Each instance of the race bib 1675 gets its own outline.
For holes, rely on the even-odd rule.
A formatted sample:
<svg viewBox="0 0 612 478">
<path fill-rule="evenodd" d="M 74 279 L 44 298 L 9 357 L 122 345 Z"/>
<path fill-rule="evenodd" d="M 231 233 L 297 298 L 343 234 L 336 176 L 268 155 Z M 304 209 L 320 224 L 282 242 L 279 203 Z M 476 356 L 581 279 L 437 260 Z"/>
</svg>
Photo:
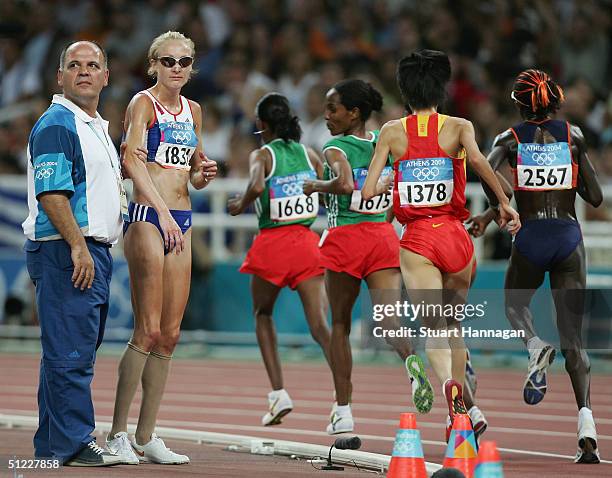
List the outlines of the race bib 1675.
<svg viewBox="0 0 612 478">
<path fill-rule="evenodd" d="M 361 192 L 368 172 L 368 168 L 353 168 L 354 185 L 354 189 L 351 195 L 351 199 L 350 210 L 364 214 L 378 214 L 386 211 L 392 206 L 391 191 L 376 196 L 366 201 L 362 197 Z M 380 180 L 378 181 L 384 181 L 392 172 L 392 168 L 388 166 L 382 170 Z"/>
</svg>

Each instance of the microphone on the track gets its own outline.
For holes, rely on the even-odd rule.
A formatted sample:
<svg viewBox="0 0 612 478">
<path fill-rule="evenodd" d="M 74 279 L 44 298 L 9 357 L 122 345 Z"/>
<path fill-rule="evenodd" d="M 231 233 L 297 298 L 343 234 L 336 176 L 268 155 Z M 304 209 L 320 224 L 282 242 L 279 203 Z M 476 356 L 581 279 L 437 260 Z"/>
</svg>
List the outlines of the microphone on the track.
<svg viewBox="0 0 612 478">
<path fill-rule="evenodd" d="M 333 464 L 331 458 L 331 453 L 333 448 L 341 450 L 355 450 L 359 449 L 361 445 L 361 439 L 357 436 L 347 438 L 340 438 L 336 439 L 334 443 L 330 448 L 328 457 L 326 465 L 321 468 L 322 470 L 333 471 L 340 471 L 344 470 L 344 468 Z"/>
<path fill-rule="evenodd" d="M 346 449 L 355 450 L 359 449 L 361 446 L 361 439 L 357 436 L 349 438 L 340 438 L 336 439 L 333 446 L 337 449 L 342 450 Z"/>
</svg>

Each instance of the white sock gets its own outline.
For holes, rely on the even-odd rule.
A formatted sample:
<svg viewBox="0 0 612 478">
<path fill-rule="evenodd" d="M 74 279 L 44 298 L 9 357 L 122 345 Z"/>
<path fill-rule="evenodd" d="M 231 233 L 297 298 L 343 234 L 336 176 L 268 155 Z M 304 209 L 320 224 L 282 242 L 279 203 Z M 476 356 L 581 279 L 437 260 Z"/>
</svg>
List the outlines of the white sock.
<svg viewBox="0 0 612 478">
<path fill-rule="evenodd" d="M 271 396 L 276 397 L 282 393 L 286 393 L 285 389 L 283 388 L 284 389 L 274 390 L 271 392 L 270 393 Z"/>
<path fill-rule="evenodd" d="M 342 406 L 337 406 L 336 411 L 337 415 L 343 417 L 348 417 L 352 416 L 350 405 L 346 405 Z"/>
<path fill-rule="evenodd" d="M 578 418 L 578 429 L 579 439 L 587 436 L 592 438 L 597 439 L 597 435 L 595 422 L 593 417 L 592 410 L 586 407 L 582 407 L 579 411 Z"/>
<path fill-rule="evenodd" d="M 532 351 L 537 350 L 542 348 L 547 344 L 543 341 L 537 336 L 535 336 L 528 340 L 527 344 L 527 348 L 528 348 L 530 353 L 532 353 Z"/>
</svg>

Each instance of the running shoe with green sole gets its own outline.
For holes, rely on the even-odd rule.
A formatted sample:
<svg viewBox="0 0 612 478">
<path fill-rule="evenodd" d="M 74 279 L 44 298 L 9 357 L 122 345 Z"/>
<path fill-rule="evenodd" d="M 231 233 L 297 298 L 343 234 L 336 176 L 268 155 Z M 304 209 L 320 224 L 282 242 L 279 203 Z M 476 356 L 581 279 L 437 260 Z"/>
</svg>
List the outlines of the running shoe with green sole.
<svg viewBox="0 0 612 478">
<path fill-rule="evenodd" d="M 412 396 L 414 404 L 418 412 L 424 414 L 429 413 L 432 408 L 434 396 L 432 387 L 427 377 L 424 364 L 421 358 L 416 355 L 411 355 L 406 359 L 405 364 L 412 386 Z"/>
</svg>

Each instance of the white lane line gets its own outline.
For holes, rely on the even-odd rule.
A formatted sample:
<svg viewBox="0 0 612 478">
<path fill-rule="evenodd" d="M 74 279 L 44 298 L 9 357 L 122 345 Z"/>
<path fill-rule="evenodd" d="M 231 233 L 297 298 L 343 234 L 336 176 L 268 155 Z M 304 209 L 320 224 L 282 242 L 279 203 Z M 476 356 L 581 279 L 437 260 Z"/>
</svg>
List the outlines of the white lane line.
<svg viewBox="0 0 612 478">
<path fill-rule="evenodd" d="M 169 383 L 164 397 L 167 399 L 200 402 L 204 396 L 216 397 L 220 402 L 233 397 L 237 400 L 242 400 L 243 393 L 251 396 L 255 400 L 267 407 L 266 397 L 269 390 L 264 387 L 248 387 L 244 388 L 229 386 L 207 386 L 204 392 L 209 395 L 171 392 L 173 384 Z M 405 411 L 412 406 L 409 393 L 395 395 L 385 393 L 385 401 L 393 403 L 400 403 L 405 402 L 406 406 L 396 405 L 380 405 L 381 394 L 365 394 L 357 392 L 353 395 L 358 398 L 355 407 L 366 407 L 371 410 L 384 411 Z M 303 405 L 317 407 L 326 402 L 330 409 L 332 403 L 331 394 L 324 392 L 308 391 L 297 395 L 306 396 L 313 400 L 295 398 L 293 402 L 298 402 Z M 573 404 L 566 402 L 557 402 L 547 399 L 538 410 L 538 416 L 555 416 L 543 413 L 545 409 L 567 411 Z M 36 397 L 37 387 L 20 385 L 4 385 L 2 393 L 22 393 L 31 397 Z M 484 399 L 478 398 L 477 403 L 482 410 L 488 415 L 487 408 L 500 408 L 500 399 Z M 114 396 L 114 389 L 102 389 L 94 387 L 94 397 L 101 396 Z M 528 408 L 530 407 L 522 402 L 522 397 L 518 397 L 514 402 L 513 406 Z M 612 419 L 602 419 L 602 424 L 612 424 Z M 434 411 L 444 412 L 445 408 L 435 406 Z M 577 421 L 577 419 L 567 417 L 566 421 Z M 598 409 L 597 404 L 594 409 L 596 418 Z M 532 419 L 537 420 L 536 416 L 525 415 Z M 210 395 L 211 391 L 219 394 Z M 368 401 L 365 397 L 369 398 L 374 401 Z M 601 404 L 608 403 L 605 399 Z M 320 396 L 322 400 L 315 400 Z M 550 418 L 551 422 L 557 418 Z M 504 413 L 516 413 L 514 412 L 500 412 Z M 512 417 L 508 418 L 523 418 L 521 417 Z M 223 395 L 227 393 L 230 397 Z M 441 402 L 443 397 L 439 397 Z"/>
<path fill-rule="evenodd" d="M 164 396 L 166 402 L 176 401 L 182 403 L 202 404 L 202 402 L 213 403 L 259 405 L 265 408 L 266 403 L 263 398 L 248 396 L 237 396 L 207 395 L 180 393 L 168 391 Z M 509 412 L 489 410 L 483 405 L 482 409 L 489 420 L 493 417 L 525 420 L 535 422 L 543 421 L 556 422 L 576 423 L 578 419 L 570 416 L 554 415 L 534 411 L 533 413 Z M 411 410 L 407 406 L 387 405 L 360 402 L 353 404 L 352 409 L 361 411 L 390 412 L 399 413 Z M 32 399 L 37 390 L 33 387 L 15 386 L 7 385 L 2 388 L 5 393 L 9 392 L 23 394 L 23 397 L 12 397 L 20 399 Z M 327 410 L 331 408 L 329 402 L 310 400 L 295 399 L 294 402 L 297 406 Z M 101 397 L 114 399 L 114 392 L 109 389 L 94 390 L 94 399 L 98 404 Z M 600 425 L 612 425 L 612 419 L 606 418 L 598 418 L 596 409 L 595 413 L 596 423 Z M 446 407 L 434 407 L 431 412 L 446 414 Z M 567 410 L 565 405 L 562 409 Z M 495 402 L 498 407 L 499 402 Z"/>
<path fill-rule="evenodd" d="M 362 400 L 369 399 L 380 402 L 380 389 L 384 387 L 386 397 L 405 400 L 410 398 L 411 391 L 408 379 L 401 380 L 402 384 L 398 386 L 381 381 L 377 381 L 370 377 L 368 382 L 361 382 L 353 377 L 354 387 L 354 396 L 358 396 Z M 487 387 L 481 386 L 477 395 L 477 401 L 481 403 L 499 403 L 500 399 L 514 399 L 518 403 L 523 403 L 522 388 L 523 379 L 514 386 L 510 387 Z M 264 385 L 219 385 L 214 383 L 217 378 L 208 383 L 204 377 L 202 382 L 208 384 L 204 387 L 207 392 L 218 392 L 236 395 L 247 392 L 265 397 L 270 390 Z M 322 398 L 332 401 L 333 389 L 330 379 L 323 382 L 329 386 L 317 389 L 303 385 L 303 381 L 296 382 L 287 376 L 286 380 L 288 389 L 293 391 L 297 395 Z M 568 383 L 549 385 L 548 392 L 546 398 L 546 404 L 565 403 L 566 398 L 574 402 L 574 396 Z M 607 403 L 609 396 L 607 392 L 591 391 L 591 400 L 595 402 Z M 173 383 L 170 379 L 169 386 L 180 386 L 185 384 Z M 113 374 L 114 381 L 117 374 Z"/>
<path fill-rule="evenodd" d="M 164 404 L 162 407 L 162 413 L 168 412 L 186 414 L 190 416 L 205 416 L 216 415 L 251 417 L 259 417 L 259 412 L 241 409 L 223 408 L 208 409 L 200 407 L 191 407 L 179 405 L 170 405 Z M 491 426 L 487 429 L 488 434 L 495 433 L 517 435 L 533 435 L 551 437 L 575 438 L 575 433 L 526 428 L 495 427 Z M 397 420 L 369 418 L 356 416 L 354 421 L 358 424 L 381 426 L 397 426 Z M 288 416 L 288 420 L 319 421 L 323 423 L 327 422 L 327 415 L 321 415 L 293 412 Z M 427 421 L 419 418 L 418 423 L 419 428 L 428 429 L 441 430 L 443 426 L 442 423 Z M 112 411 L 113 407 L 113 402 L 96 400 L 96 409 Z M 606 435 L 598 435 L 598 441 L 612 441 L 612 436 Z M 4 410 L 3 413 L 13 413 L 18 410 Z M 239 427 L 243 425 L 236 425 L 216 424 L 230 427 L 235 426 Z M 271 430 L 268 427 L 263 429 Z"/>
</svg>

